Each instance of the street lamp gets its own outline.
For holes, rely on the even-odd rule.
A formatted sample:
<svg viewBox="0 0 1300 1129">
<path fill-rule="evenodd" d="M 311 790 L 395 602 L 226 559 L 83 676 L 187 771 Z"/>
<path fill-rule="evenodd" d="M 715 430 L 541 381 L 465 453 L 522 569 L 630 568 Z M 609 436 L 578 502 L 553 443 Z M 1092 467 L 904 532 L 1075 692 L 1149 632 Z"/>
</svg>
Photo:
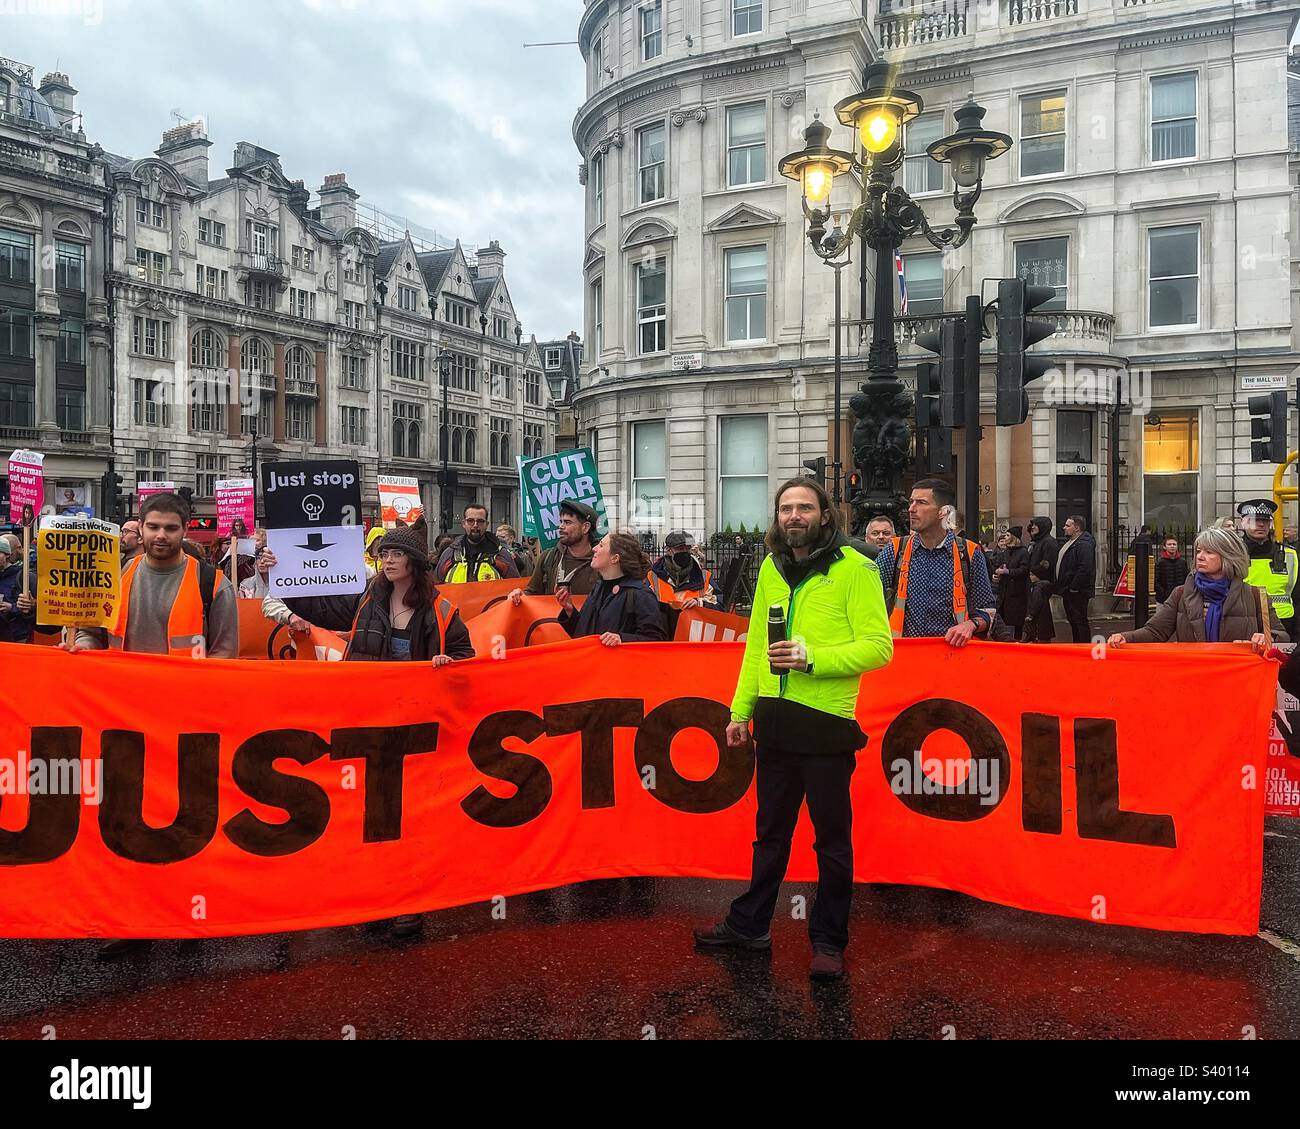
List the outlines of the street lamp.
<svg viewBox="0 0 1300 1129">
<path fill-rule="evenodd" d="M 446 534 L 450 531 L 453 518 L 452 497 L 449 469 L 450 430 L 449 425 L 449 397 L 448 393 L 450 369 L 455 356 L 453 352 L 441 347 L 435 357 L 439 370 L 442 400 L 442 415 L 439 437 L 441 452 L 441 474 L 439 498 L 440 508 L 440 533 Z"/>
<path fill-rule="evenodd" d="M 855 129 L 862 156 L 828 147 L 830 130 L 817 115 L 805 131 L 805 148 L 782 159 L 780 174 L 800 183 L 809 241 L 818 257 L 835 269 L 835 501 L 843 479 L 840 454 L 842 365 L 840 335 L 841 309 L 840 271 L 847 265 L 855 235 L 875 251 L 875 290 L 868 378 L 849 402 L 855 417 L 853 452 L 855 466 L 862 471 L 863 487 L 851 498 L 857 531 L 875 514 L 889 515 L 901 526 L 906 504 L 901 492 L 901 474 L 909 458 L 911 398 L 898 378 L 893 299 L 894 255 L 904 239 L 920 233 L 939 250 L 963 246 L 977 220 L 973 209 L 981 194 L 985 163 L 1006 153 L 1013 143 L 1009 136 L 982 128 L 985 110 L 971 99 L 956 112 L 957 131 L 927 147 L 930 157 L 953 167 L 955 223 L 938 231 L 931 227 L 921 207 L 893 180 L 905 157 L 903 127 L 924 109 L 920 95 L 895 87 L 890 65 L 880 60 L 866 68 L 865 90 L 840 101 L 834 109 L 840 122 Z M 836 221 L 830 232 L 834 179 L 849 173 L 860 174 L 860 199 L 845 222 Z"/>
</svg>

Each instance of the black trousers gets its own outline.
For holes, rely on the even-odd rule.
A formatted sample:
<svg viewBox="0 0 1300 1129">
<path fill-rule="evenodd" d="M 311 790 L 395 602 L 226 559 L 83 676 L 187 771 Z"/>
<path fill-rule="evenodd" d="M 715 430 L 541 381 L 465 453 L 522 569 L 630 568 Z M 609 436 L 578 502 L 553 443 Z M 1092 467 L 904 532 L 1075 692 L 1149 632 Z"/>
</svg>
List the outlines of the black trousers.
<svg viewBox="0 0 1300 1129">
<path fill-rule="evenodd" d="M 1091 594 L 1065 592 L 1062 597 L 1067 620 L 1071 628 L 1073 643 L 1089 643 L 1092 639 L 1092 631 L 1088 616 Z"/>
<path fill-rule="evenodd" d="M 815 833 L 818 879 L 815 903 L 808 919 L 811 944 L 840 951 L 846 948 L 853 882 L 852 815 L 849 786 L 856 763 L 856 753 L 796 755 L 761 747 L 756 748 L 757 801 L 758 805 L 750 889 L 733 902 L 727 920 L 732 929 L 747 937 L 760 937 L 768 932 L 789 860 L 792 839 L 800 808 L 806 798 Z"/>
<path fill-rule="evenodd" d="M 1023 641 L 1033 643 L 1049 643 L 1054 640 L 1055 632 L 1050 599 L 1051 588 L 1047 583 L 1031 584 L 1028 599 L 1027 612 L 1023 626 Z"/>
</svg>

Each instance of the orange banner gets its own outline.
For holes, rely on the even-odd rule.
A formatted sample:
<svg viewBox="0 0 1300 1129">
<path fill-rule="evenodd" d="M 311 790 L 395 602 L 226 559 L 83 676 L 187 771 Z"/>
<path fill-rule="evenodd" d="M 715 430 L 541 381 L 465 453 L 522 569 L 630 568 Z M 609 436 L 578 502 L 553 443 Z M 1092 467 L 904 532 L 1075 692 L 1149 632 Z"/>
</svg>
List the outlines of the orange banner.
<svg viewBox="0 0 1300 1129">
<path fill-rule="evenodd" d="M 704 642 L 722 642 L 743 641 L 747 635 L 750 620 L 733 614 L 703 609 L 691 609 L 680 613 L 674 635 L 675 641 Z"/>
<path fill-rule="evenodd" d="M 449 665 L 286 663 L 275 666 L 273 688 L 263 664 L 0 646 L 0 937 L 195 937 L 310 929 L 443 908 L 594 878 L 641 875 L 747 878 L 754 830 L 753 752 L 726 747 L 724 733 L 742 645 L 639 644 L 604 650 L 595 640 L 578 640 Z M 870 739 L 853 778 L 857 880 L 947 887 L 1015 907 L 1107 923 L 1212 933 L 1251 934 L 1257 930 L 1261 879 L 1265 747 L 1277 668 L 1241 648 L 1168 645 L 1115 652 L 1098 662 L 1088 647 L 973 644 L 960 652 L 932 639 L 900 643 L 893 665 L 864 679 L 859 718 Z M 797 830 L 789 878 L 815 877 L 807 816 Z M 1159 711 L 1160 742 L 1151 742 L 1153 685 L 1164 702 L 1233 704 Z"/>
</svg>

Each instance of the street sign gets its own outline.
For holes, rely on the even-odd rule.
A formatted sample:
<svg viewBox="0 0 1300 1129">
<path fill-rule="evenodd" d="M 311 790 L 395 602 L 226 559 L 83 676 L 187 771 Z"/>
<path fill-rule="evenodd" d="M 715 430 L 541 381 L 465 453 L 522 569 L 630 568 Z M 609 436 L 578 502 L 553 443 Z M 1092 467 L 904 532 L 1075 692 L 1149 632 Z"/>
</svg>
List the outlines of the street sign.
<svg viewBox="0 0 1300 1129">
<path fill-rule="evenodd" d="M 261 468 L 268 548 L 276 556 L 276 565 L 267 576 L 270 593 L 278 598 L 362 593 L 368 580 L 364 564 L 364 529 L 360 520 L 360 469 L 355 461 L 331 460 L 267 464 Z"/>
<path fill-rule="evenodd" d="M 703 353 L 687 353 L 685 354 L 673 354 L 672 359 L 672 371 L 676 372 L 697 370 L 703 368 Z"/>
<path fill-rule="evenodd" d="M 1264 391 L 1285 390 L 1289 388 L 1289 379 L 1286 374 L 1274 375 L 1241 375 L 1240 380 L 1240 390 L 1245 391 Z"/>
</svg>

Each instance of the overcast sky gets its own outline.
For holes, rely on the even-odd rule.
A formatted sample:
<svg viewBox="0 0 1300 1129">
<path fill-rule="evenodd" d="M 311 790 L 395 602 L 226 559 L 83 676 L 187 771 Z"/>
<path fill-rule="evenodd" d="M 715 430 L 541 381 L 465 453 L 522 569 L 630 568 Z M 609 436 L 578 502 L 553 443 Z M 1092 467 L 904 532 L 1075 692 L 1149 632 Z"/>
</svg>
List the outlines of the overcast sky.
<svg viewBox="0 0 1300 1129">
<path fill-rule="evenodd" d="M 569 126 L 583 96 L 583 69 L 576 45 L 523 50 L 522 43 L 574 39 L 581 5 L 573 0 L 16 0 L 0 4 L 0 55 L 33 65 L 37 78 L 57 67 L 70 75 L 88 136 L 114 152 L 138 158 L 154 152 L 175 111 L 208 121 L 211 177 L 224 175 L 237 141 L 248 140 L 280 154 L 285 175 L 317 190 L 326 174 L 342 171 L 365 201 L 471 245 L 498 239 L 507 253 L 507 280 L 526 334 L 556 339 L 582 327 L 582 193 Z"/>
</svg>

